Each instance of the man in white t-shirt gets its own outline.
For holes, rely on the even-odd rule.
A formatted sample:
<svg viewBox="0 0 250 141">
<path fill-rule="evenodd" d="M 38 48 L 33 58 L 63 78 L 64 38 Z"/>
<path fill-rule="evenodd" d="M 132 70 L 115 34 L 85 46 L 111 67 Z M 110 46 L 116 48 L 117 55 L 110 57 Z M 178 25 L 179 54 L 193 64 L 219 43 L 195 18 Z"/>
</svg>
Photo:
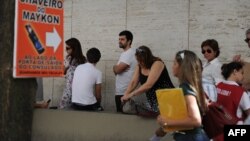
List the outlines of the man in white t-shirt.
<svg viewBox="0 0 250 141">
<path fill-rule="evenodd" d="M 241 58 L 241 55 L 235 55 L 233 59 L 235 61 L 240 61 L 244 63 L 244 68 L 243 66 L 244 73 L 243 78 L 244 76 L 243 84 L 242 86 L 246 89 L 249 94 L 250 92 L 250 57 L 246 57 L 246 55 L 244 58 Z M 247 43 L 249 50 L 250 48 L 250 28 L 246 30 L 245 35 L 246 38 L 243 40 Z M 250 51 L 248 51 L 248 55 L 247 56 L 249 56 L 250 52 Z"/>
<path fill-rule="evenodd" d="M 243 71 L 244 69 L 243 79 L 244 77 L 243 81 L 243 85 L 242 85 L 246 90 L 246 92 L 248 96 L 249 99 L 250 97 L 250 70 L 249 72 L 250 64 L 250 57 L 244 57 L 242 60 L 241 55 L 235 55 L 233 59 L 235 61 L 239 61 L 244 62 Z M 246 37 L 244 41 L 247 43 L 249 50 L 250 48 L 250 28 L 248 29 L 247 29 L 245 33 L 245 37 Z M 250 116 L 248 116 L 243 124 L 250 125 Z"/>
<path fill-rule="evenodd" d="M 88 62 L 84 64 L 78 66 L 75 71 L 72 86 L 72 105 L 73 109 L 79 110 L 96 111 L 102 111 L 103 109 L 100 104 L 101 104 L 101 91 L 102 75 L 101 71 L 96 68 L 96 63 L 100 60 L 101 56 L 101 55 L 100 51 L 96 48 L 92 48 L 87 51 L 87 58 Z"/>
<path fill-rule="evenodd" d="M 243 69 L 244 67 L 244 76 L 243 85 L 248 91 L 249 94 L 250 92 L 250 69 L 249 71 L 250 67 L 250 57 L 246 57 L 245 57 L 243 61 L 245 62 Z M 247 29 L 245 34 L 246 36 L 245 42 L 247 43 L 249 50 L 250 48 L 250 27 L 248 30 Z M 248 56 L 250 55 L 250 49 L 248 52 Z"/>
<path fill-rule="evenodd" d="M 247 91 L 246 91 L 248 95 L 249 99 L 250 97 L 250 72 L 249 70 L 250 66 L 250 57 L 248 57 L 243 60 L 249 63 L 245 63 L 245 66 L 243 67 L 244 69 L 244 76 L 243 74 L 244 80 L 243 79 L 244 83 L 243 85 L 244 87 Z M 247 43 L 249 50 L 250 48 L 250 27 L 248 30 L 247 29 L 245 34 L 246 36 L 245 42 Z M 244 124 L 249 125 L 250 125 L 250 116 L 248 116 L 244 123 Z M 250 51 L 249 52 L 250 54 Z"/>
<path fill-rule="evenodd" d="M 119 33 L 119 47 L 123 49 L 124 50 L 119 59 L 116 65 L 113 66 L 113 71 L 116 76 L 116 90 L 115 99 L 117 112 L 122 112 L 122 109 L 121 98 L 124 94 L 132 77 L 135 67 L 137 63 L 135 56 L 135 50 L 131 48 L 131 45 L 133 40 L 133 36 L 131 32 L 127 30 L 125 30 Z"/>
</svg>

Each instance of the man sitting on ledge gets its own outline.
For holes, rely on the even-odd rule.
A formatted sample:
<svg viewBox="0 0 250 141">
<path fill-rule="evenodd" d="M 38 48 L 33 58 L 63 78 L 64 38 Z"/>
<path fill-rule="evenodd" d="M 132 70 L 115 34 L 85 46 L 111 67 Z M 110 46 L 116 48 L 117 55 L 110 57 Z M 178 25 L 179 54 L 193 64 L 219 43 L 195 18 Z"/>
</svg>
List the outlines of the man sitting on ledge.
<svg viewBox="0 0 250 141">
<path fill-rule="evenodd" d="M 77 110 L 96 111 L 103 111 L 103 109 L 100 105 L 101 101 L 101 91 L 102 75 L 101 71 L 96 68 L 96 63 L 100 60 L 101 56 L 101 55 L 100 51 L 96 48 L 92 48 L 87 51 L 87 63 L 80 65 L 76 68 L 73 79 L 72 88 L 72 108 Z"/>
</svg>

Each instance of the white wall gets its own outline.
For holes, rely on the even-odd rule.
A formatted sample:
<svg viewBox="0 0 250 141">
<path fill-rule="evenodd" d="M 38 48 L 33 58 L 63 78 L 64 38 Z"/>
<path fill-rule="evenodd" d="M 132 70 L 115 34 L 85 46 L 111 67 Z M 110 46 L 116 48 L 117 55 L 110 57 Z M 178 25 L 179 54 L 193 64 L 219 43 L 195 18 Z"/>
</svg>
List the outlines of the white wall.
<svg viewBox="0 0 250 141">
<path fill-rule="evenodd" d="M 250 28 L 250 0 L 65 0 L 64 31 L 65 40 L 71 37 L 75 37 L 79 39 L 83 47 L 84 55 L 88 49 L 92 47 L 98 47 L 103 55 L 100 62 L 97 67 L 103 71 L 103 103 L 105 110 L 111 111 L 115 110 L 114 96 L 115 82 L 115 77 L 112 71 L 112 67 L 117 61 L 122 50 L 118 46 L 118 35 L 121 30 L 128 29 L 134 34 L 134 40 L 132 46 L 135 48 L 141 45 L 146 45 L 150 47 L 155 55 L 161 57 L 167 65 L 170 74 L 175 84 L 177 84 L 177 80 L 172 77 L 171 67 L 175 53 L 180 50 L 187 49 L 195 52 L 204 60 L 200 50 L 200 46 L 201 42 L 209 38 L 213 38 L 218 41 L 221 49 L 221 54 L 219 59 L 224 62 L 230 61 L 235 54 L 240 54 L 243 56 L 250 56 L 250 52 L 243 40 L 246 28 Z M 52 105 L 57 105 L 63 91 L 64 82 L 64 78 L 45 78 L 43 82 L 44 86 L 44 95 L 45 99 L 52 98 Z"/>
</svg>

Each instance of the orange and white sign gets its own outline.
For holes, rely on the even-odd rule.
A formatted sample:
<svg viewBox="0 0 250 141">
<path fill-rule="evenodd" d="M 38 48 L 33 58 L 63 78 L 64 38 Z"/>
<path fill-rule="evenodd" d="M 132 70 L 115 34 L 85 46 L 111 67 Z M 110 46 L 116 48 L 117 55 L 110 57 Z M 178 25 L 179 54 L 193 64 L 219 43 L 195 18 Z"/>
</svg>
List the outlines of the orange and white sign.
<svg viewBox="0 0 250 141">
<path fill-rule="evenodd" d="M 15 28 L 14 51 L 14 62 L 13 75 L 15 78 L 26 77 L 50 77 L 63 76 L 64 65 L 63 60 L 63 43 L 64 45 L 63 36 L 63 28 L 64 22 L 63 18 L 64 10 L 64 0 L 16 0 L 15 21 Z"/>
</svg>

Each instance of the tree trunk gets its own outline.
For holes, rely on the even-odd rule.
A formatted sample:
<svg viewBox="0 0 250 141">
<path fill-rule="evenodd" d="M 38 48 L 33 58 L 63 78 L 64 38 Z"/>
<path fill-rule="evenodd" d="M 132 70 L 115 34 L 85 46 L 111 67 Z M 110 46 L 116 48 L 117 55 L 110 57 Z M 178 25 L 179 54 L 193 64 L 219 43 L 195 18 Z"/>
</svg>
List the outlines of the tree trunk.
<svg viewBox="0 0 250 141">
<path fill-rule="evenodd" d="M 2 0 L 0 6 L 0 51 L 1 55 L 0 56 L 0 141 L 31 141 L 32 115 L 33 117 L 33 103 L 35 99 L 36 88 L 37 86 L 35 78 L 23 79 L 14 79 L 12 75 L 13 69 L 14 42 L 14 29 L 15 7 L 15 0 Z"/>
</svg>

